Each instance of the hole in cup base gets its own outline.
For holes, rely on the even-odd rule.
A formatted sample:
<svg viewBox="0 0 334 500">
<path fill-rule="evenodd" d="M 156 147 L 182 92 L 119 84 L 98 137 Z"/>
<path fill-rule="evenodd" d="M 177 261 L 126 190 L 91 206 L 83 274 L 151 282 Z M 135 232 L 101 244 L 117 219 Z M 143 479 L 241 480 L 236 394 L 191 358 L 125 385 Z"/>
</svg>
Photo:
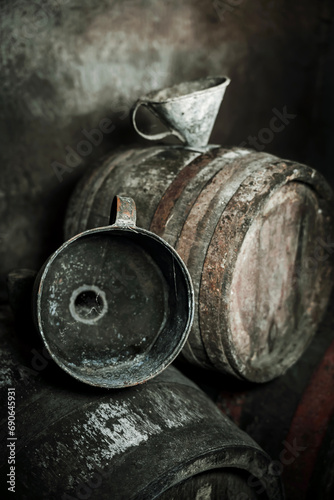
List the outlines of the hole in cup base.
<svg viewBox="0 0 334 500">
<path fill-rule="evenodd" d="M 87 290 L 79 294 L 75 300 L 75 310 L 78 315 L 79 316 L 85 319 L 94 319 L 100 316 L 103 309 L 103 302 L 100 296 L 93 291 Z"/>
<path fill-rule="evenodd" d="M 104 316 L 108 308 L 105 293 L 96 286 L 95 285 L 89 286 L 84 285 L 75 290 L 72 294 L 69 308 L 73 318 L 77 321 L 88 324 L 94 324 Z"/>
</svg>

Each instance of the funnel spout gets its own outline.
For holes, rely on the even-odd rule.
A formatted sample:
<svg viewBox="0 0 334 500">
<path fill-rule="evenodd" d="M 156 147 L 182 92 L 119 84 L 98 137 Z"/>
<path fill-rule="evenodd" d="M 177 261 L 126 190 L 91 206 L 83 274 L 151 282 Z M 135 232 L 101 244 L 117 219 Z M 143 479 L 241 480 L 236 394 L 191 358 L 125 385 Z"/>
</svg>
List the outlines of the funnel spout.
<svg viewBox="0 0 334 500">
<path fill-rule="evenodd" d="M 207 146 L 225 91 L 230 82 L 229 77 L 209 77 L 190 82 L 184 82 L 165 89 L 152 92 L 141 98 L 135 104 L 132 116 L 133 125 L 138 134 L 149 140 L 160 140 L 170 135 L 177 136 L 186 147 L 201 148 Z M 151 135 L 145 134 L 138 129 L 136 121 L 136 114 L 140 106 L 144 105 L 166 126 L 168 130 L 159 134 Z"/>
</svg>

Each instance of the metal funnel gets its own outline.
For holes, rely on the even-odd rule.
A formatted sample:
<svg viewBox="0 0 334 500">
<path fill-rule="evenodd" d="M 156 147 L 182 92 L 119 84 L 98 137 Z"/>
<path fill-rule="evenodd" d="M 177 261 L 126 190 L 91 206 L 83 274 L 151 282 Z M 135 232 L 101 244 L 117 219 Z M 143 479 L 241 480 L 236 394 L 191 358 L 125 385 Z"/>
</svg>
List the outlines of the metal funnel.
<svg viewBox="0 0 334 500">
<path fill-rule="evenodd" d="M 149 140 L 159 140 L 171 135 L 176 135 L 187 147 L 205 147 L 208 143 L 216 117 L 218 113 L 226 88 L 230 82 L 230 78 L 224 77 L 208 77 L 194 81 L 181 83 L 168 88 L 152 92 L 141 98 L 136 102 L 133 110 L 132 119 L 135 130 L 143 137 Z M 147 107 L 168 129 L 168 131 L 153 135 L 145 134 L 138 129 L 136 122 L 136 115 L 138 108 L 143 105 Z"/>
</svg>

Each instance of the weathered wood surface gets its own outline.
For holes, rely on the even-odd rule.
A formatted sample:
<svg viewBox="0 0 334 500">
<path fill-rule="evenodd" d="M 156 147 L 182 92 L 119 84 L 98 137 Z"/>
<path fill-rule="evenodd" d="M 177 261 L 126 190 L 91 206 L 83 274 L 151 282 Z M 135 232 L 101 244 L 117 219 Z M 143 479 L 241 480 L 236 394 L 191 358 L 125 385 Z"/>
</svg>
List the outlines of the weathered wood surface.
<svg viewBox="0 0 334 500">
<path fill-rule="evenodd" d="M 271 471 L 270 458 L 249 437 L 226 418 L 199 388 L 175 369 L 170 367 L 157 377 L 143 385 L 128 389 L 109 391 L 88 387 L 70 378 L 59 370 L 37 347 L 31 363 L 32 354 L 28 330 L 15 332 L 7 311 L 1 310 L 1 406 L 5 407 L 8 387 L 14 387 L 16 394 L 16 495 L 21 499 L 46 500 L 76 498 L 86 495 L 93 499 L 146 500 L 157 498 L 164 492 L 163 499 L 172 498 L 180 483 L 186 481 L 191 491 L 200 497 L 203 483 L 196 478 L 192 488 L 191 477 L 205 473 L 213 494 L 204 498 L 222 500 L 220 493 L 226 480 L 233 499 L 251 489 L 251 498 L 257 498 L 260 491 L 266 490 L 268 498 L 278 500 L 283 497 L 280 482 Z M 1 491 L 6 494 L 7 460 L 4 452 L 1 464 Z M 1 446 L 5 448 L 7 433 L 7 420 L 1 422 Z M 180 492 L 186 487 L 181 484 Z"/>
<path fill-rule="evenodd" d="M 193 279 L 196 304 L 194 324 L 183 354 L 191 362 L 253 381 L 262 382 L 278 376 L 294 363 L 304 351 L 320 322 L 327 305 L 332 282 L 333 261 L 330 240 L 332 228 L 332 191 L 319 173 L 304 165 L 282 160 L 274 156 L 243 149 L 228 150 L 216 149 L 204 154 L 175 147 L 156 146 L 152 148 L 121 151 L 104 160 L 101 165 L 87 175 L 79 184 L 72 198 L 67 214 L 65 229 L 65 238 L 88 228 L 106 225 L 109 219 L 111 201 L 115 193 L 127 194 L 135 199 L 139 214 L 138 224 L 155 232 L 175 247 L 186 264 Z"/>
</svg>

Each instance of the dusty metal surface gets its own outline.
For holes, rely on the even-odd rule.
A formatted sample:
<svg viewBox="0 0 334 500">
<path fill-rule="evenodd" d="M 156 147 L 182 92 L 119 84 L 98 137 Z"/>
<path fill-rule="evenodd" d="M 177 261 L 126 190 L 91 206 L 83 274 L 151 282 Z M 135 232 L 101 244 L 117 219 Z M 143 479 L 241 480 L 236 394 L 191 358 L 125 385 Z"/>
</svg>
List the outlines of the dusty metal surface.
<svg viewBox="0 0 334 500">
<path fill-rule="evenodd" d="M 185 343 L 192 324 L 194 312 L 194 300 L 191 279 L 181 259 L 172 247 L 158 236 L 136 226 L 136 212 L 133 199 L 124 197 L 115 197 L 115 213 L 111 218 L 112 225 L 83 232 L 64 243 L 47 261 L 36 281 L 34 302 L 35 306 L 36 324 L 48 350 L 58 365 L 71 375 L 86 383 L 104 387 L 123 387 L 141 383 L 158 374 L 175 359 Z"/>
<path fill-rule="evenodd" d="M 176 136 L 184 145 L 191 148 L 204 147 L 208 144 L 209 140 L 226 88 L 230 84 L 230 79 L 226 77 L 207 77 L 207 78 L 179 84 L 169 88 L 165 88 L 148 94 L 142 97 L 136 102 L 132 115 L 132 122 L 135 129 L 138 134 L 148 140 L 160 140 L 170 135 Z M 157 116 L 168 129 L 168 131 L 156 134 L 148 135 L 139 130 L 136 121 L 136 113 L 141 106 L 147 107 L 153 114 Z"/>
<path fill-rule="evenodd" d="M 114 190 L 130 193 L 141 208 L 141 224 L 161 236 L 176 249 L 187 266 L 193 281 L 196 307 L 193 326 L 183 353 L 191 362 L 254 381 L 261 382 L 271 379 L 285 371 L 302 354 L 315 331 L 327 306 L 332 280 L 332 263 L 324 257 L 326 242 L 332 226 L 331 214 L 332 192 L 320 174 L 308 167 L 292 162 L 285 162 L 274 156 L 239 148 L 231 150 L 217 149 L 191 157 L 187 150 L 175 146 L 155 149 L 152 154 L 134 150 L 122 161 L 112 157 L 111 168 L 106 161 L 103 167 L 103 181 L 98 188 L 88 178 L 84 188 L 86 193 L 91 185 L 92 195 L 87 206 L 89 225 L 94 226 L 107 215 Z M 77 190 L 72 204 L 85 204 Z M 320 255 L 314 246 L 314 241 L 323 246 Z M 149 203 L 145 205 L 146 192 L 150 193 Z"/>
<path fill-rule="evenodd" d="M 170 367 L 157 377 L 142 385 L 120 391 L 109 391 L 90 388 L 58 373 L 50 360 L 48 367 L 35 374 L 30 367 L 29 351 L 25 354 L 15 337 L 12 324 L 6 315 L 1 314 L 1 371 L 0 376 L 1 398 L 7 399 L 7 386 L 15 388 L 17 405 L 16 420 L 17 434 L 16 465 L 18 472 L 16 482 L 16 494 L 21 498 L 33 498 L 37 500 L 56 499 L 66 495 L 79 498 L 85 494 L 94 499 L 103 500 L 107 499 L 152 500 L 170 488 L 175 488 L 185 480 L 191 481 L 192 476 L 210 471 L 214 472 L 211 482 L 213 488 L 219 486 L 220 470 L 226 478 L 232 468 L 231 481 L 235 495 L 250 487 L 256 495 L 259 490 L 266 491 L 271 500 L 282 500 L 282 486 L 271 470 L 270 459 L 249 437 L 226 418 L 199 388 L 175 369 Z M 0 464 L 1 486 L 7 474 L 8 462 L 2 459 Z M 29 344 L 29 332 L 24 331 L 24 342 Z M 6 422 L 1 425 L 0 432 L 6 429 Z M 239 474 L 239 481 L 232 479 Z"/>
</svg>

